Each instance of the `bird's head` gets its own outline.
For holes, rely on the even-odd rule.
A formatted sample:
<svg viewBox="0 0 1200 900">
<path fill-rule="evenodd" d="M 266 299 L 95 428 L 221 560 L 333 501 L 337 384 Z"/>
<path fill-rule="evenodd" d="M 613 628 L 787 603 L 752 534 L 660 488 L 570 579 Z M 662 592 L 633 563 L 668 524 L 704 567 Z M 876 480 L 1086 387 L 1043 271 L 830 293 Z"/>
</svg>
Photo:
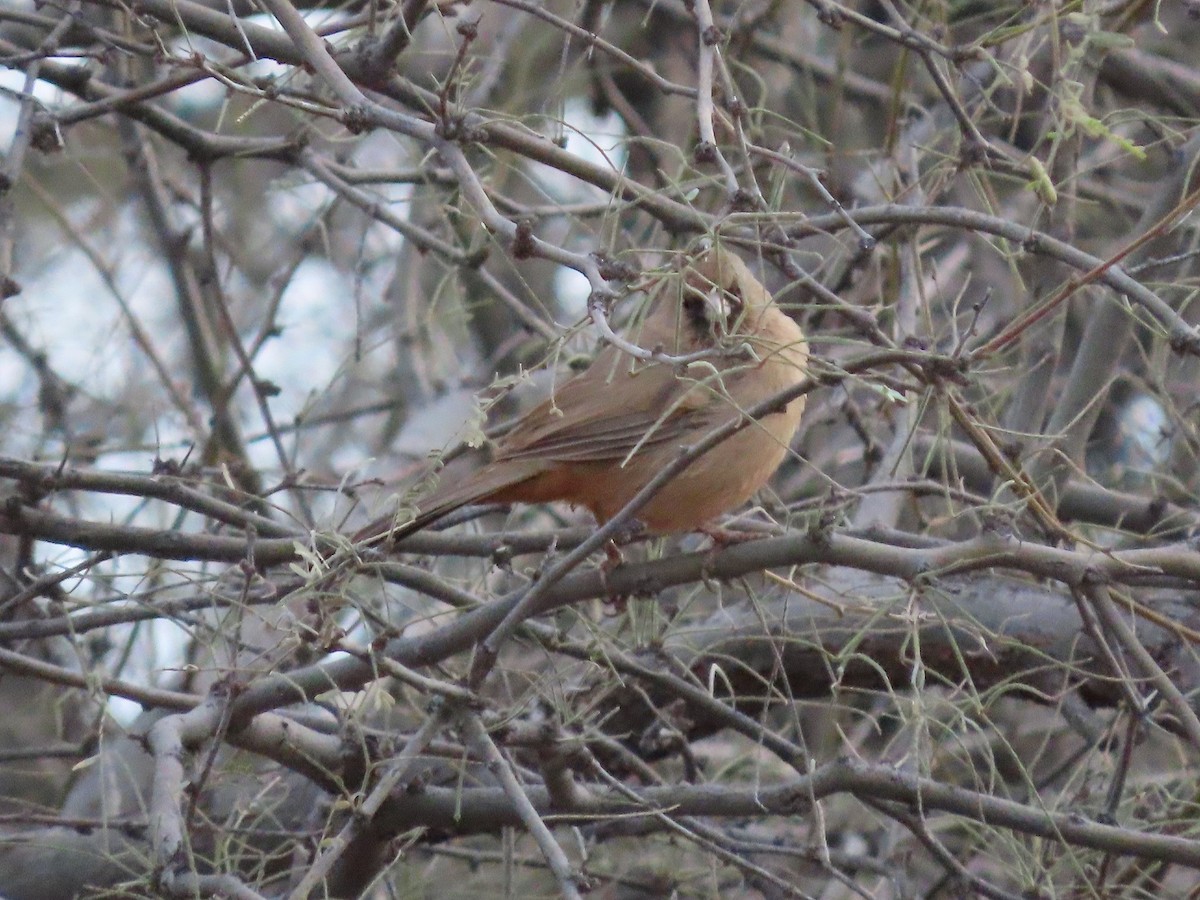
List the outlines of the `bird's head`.
<svg viewBox="0 0 1200 900">
<path fill-rule="evenodd" d="M 682 291 L 682 312 L 688 324 L 700 331 L 718 338 L 752 332 L 756 328 L 761 314 L 771 304 L 771 296 L 740 258 L 719 246 L 713 246 L 695 259 L 685 272 Z"/>
</svg>

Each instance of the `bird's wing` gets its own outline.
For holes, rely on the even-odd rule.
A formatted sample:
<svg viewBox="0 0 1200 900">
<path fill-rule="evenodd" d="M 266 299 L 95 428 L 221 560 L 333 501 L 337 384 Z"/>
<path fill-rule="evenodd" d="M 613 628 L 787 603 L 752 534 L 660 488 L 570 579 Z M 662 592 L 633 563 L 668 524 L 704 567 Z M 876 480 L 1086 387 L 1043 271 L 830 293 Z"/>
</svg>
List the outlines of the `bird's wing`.
<svg viewBox="0 0 1200 900">
<path fill-rule="evenodd" d="M 555 395 L 533 410 L 522 420 L 518 428 L 496 445 L 496 460 L 540 459 L 549 462 L 593 462 L 621 460 L 639 448 L 685 438 L 712 419 L 714 392 L 690 377 L 677 377 L 670 367 L 652 364 L 633 371 L 626 360 L 618 360 L 606 350 L 587 371 L 559 388 Z"/>
<path fill-rule="evenodd" d="M 442 477 L 436 488 L 422 500 L 420 513 L 412 520 L 398 525 L 386 517 L 361 530 L 357 539 L 386 536 L 392 540 L 402 539 L 463 505 L 491 499 L 529 498 L 505 493 L 542 476 L 560 463 L 620 461 L 639 448 L 672 440 L 683 442 L 687 436 L 708 430 L 714 407 L 711 390 L 693 379 L 677 378 L 669 367 L 646 366 L 634 374 L 625 361 L 603 351 L 588 371 L 562 385 L 551 398 L 529 412 L 507 436 L 497 443 L 491 463 L 461 478 Z M 616 362 L 612 369 L 602 367 Z"/>
</svg>

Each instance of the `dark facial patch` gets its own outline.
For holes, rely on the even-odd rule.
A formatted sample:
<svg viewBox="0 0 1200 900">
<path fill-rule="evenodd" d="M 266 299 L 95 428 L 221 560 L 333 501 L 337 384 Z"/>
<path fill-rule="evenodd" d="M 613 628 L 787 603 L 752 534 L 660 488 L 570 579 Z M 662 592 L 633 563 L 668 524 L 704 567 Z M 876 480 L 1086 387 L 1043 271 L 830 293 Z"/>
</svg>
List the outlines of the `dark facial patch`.
<svg viewBox="0 0 1200 900">
<path fill-rule="evenodd" d="M 685 281 L 683 292 L 683 309 L 687 323 L 698 331 L 719 336 L 731 334 L 735 331 L 744 311 L 745 302 L 738 291 L 739 286 L 735 280 L 731 285 L 719 287 L 703 278 Z"/>
<path fill-rule="evenodd" d="M 698 330 L 707 332 L 712 326 L 710 316 L 711 308 L 701 289 L 687 282 L 684 286 L 683 295 L 683 308 L 687 322 L 690 326 Z"/>
</svg>

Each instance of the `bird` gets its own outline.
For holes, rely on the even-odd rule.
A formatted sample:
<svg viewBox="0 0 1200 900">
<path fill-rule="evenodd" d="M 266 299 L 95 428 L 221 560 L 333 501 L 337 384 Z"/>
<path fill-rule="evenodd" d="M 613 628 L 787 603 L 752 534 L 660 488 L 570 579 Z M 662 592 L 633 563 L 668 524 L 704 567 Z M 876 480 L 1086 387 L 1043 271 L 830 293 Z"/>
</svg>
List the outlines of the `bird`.
<svg viewBox="0 0 1200 900">
<path fill-rule="evenodd" d="M 641 324 L 630 327 L 628 340 L 653 352 L 637 359 L 612 342 L 602 348 L 587 369 L 559 386 L 553 395 L 527 413 L 494 445 L 491 461 L 462 479 L 441 481 L 419 504 L 419 511 L 408 522 L 380 519 L 358 532 L 356 540 L 396 542 L 463 506 L 478 503 L 566 503 L 587 509 L 601 526 L 618 513 L 655 475 L 712 430 L 744 416 L 745 410 L 799 384 L 807 375 L 809 348 L 800 326 L 778 307 L 770 293 L 736 254 L 718 243 L 691 259 L 680 278 L 665 278 Z M 713 524 L 721 515 L 743 504 L 768 481 L 786 456 L 801 419 L 806 396 L 800 395 L 720 442 L 669 480 L 634 515 L 651 534 L 720 531 Z"/>
</svg>

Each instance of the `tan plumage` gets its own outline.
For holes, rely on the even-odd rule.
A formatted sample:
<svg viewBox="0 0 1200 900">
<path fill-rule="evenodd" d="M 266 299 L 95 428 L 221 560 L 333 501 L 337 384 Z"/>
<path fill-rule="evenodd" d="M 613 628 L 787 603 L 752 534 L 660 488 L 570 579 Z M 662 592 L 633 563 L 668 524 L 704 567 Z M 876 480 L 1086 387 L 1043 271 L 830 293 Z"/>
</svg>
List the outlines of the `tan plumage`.
<svg viewBox="0 0 1200 900">
<path fill-rule="evenodd" d="M 800 327 L 777 307 L 768 292 L 737 256 L 715 247 L 696 260 L 681 280 L 668 281 L 643 323 L 628 336 L 641 347 L 681 356 L 718 345 L 731 353 L 681 367 L 636 360 L 613 345 L 602 349 L 587 370 L 559 387 L 552 397 L 528 413 L 496 444 L 492 461 L 459 483 L 442 483 L 424 500 L 417 518 L 393 528 L 391 519 L 366 527 L 358 537 L 402 538 L 462 506 L 479 502 L 565 502 L 587 508 L 602 523 L 614 516 L 661 469 L 677 458 L 680 446 L 693 443 L 748 408 L 799 382 L 805 376 L 808 350 Z M 768 415 L 719 444 L 662 487 L 635 516 L 655 533 L 694 531 L 747 500 L 764 485 L 782 461 L 800 420 L 805 398 L 793 399 L 784 411 Z M 749 346 L 753 356 L 736 355 L 737 348 Z"/>
</svg>

